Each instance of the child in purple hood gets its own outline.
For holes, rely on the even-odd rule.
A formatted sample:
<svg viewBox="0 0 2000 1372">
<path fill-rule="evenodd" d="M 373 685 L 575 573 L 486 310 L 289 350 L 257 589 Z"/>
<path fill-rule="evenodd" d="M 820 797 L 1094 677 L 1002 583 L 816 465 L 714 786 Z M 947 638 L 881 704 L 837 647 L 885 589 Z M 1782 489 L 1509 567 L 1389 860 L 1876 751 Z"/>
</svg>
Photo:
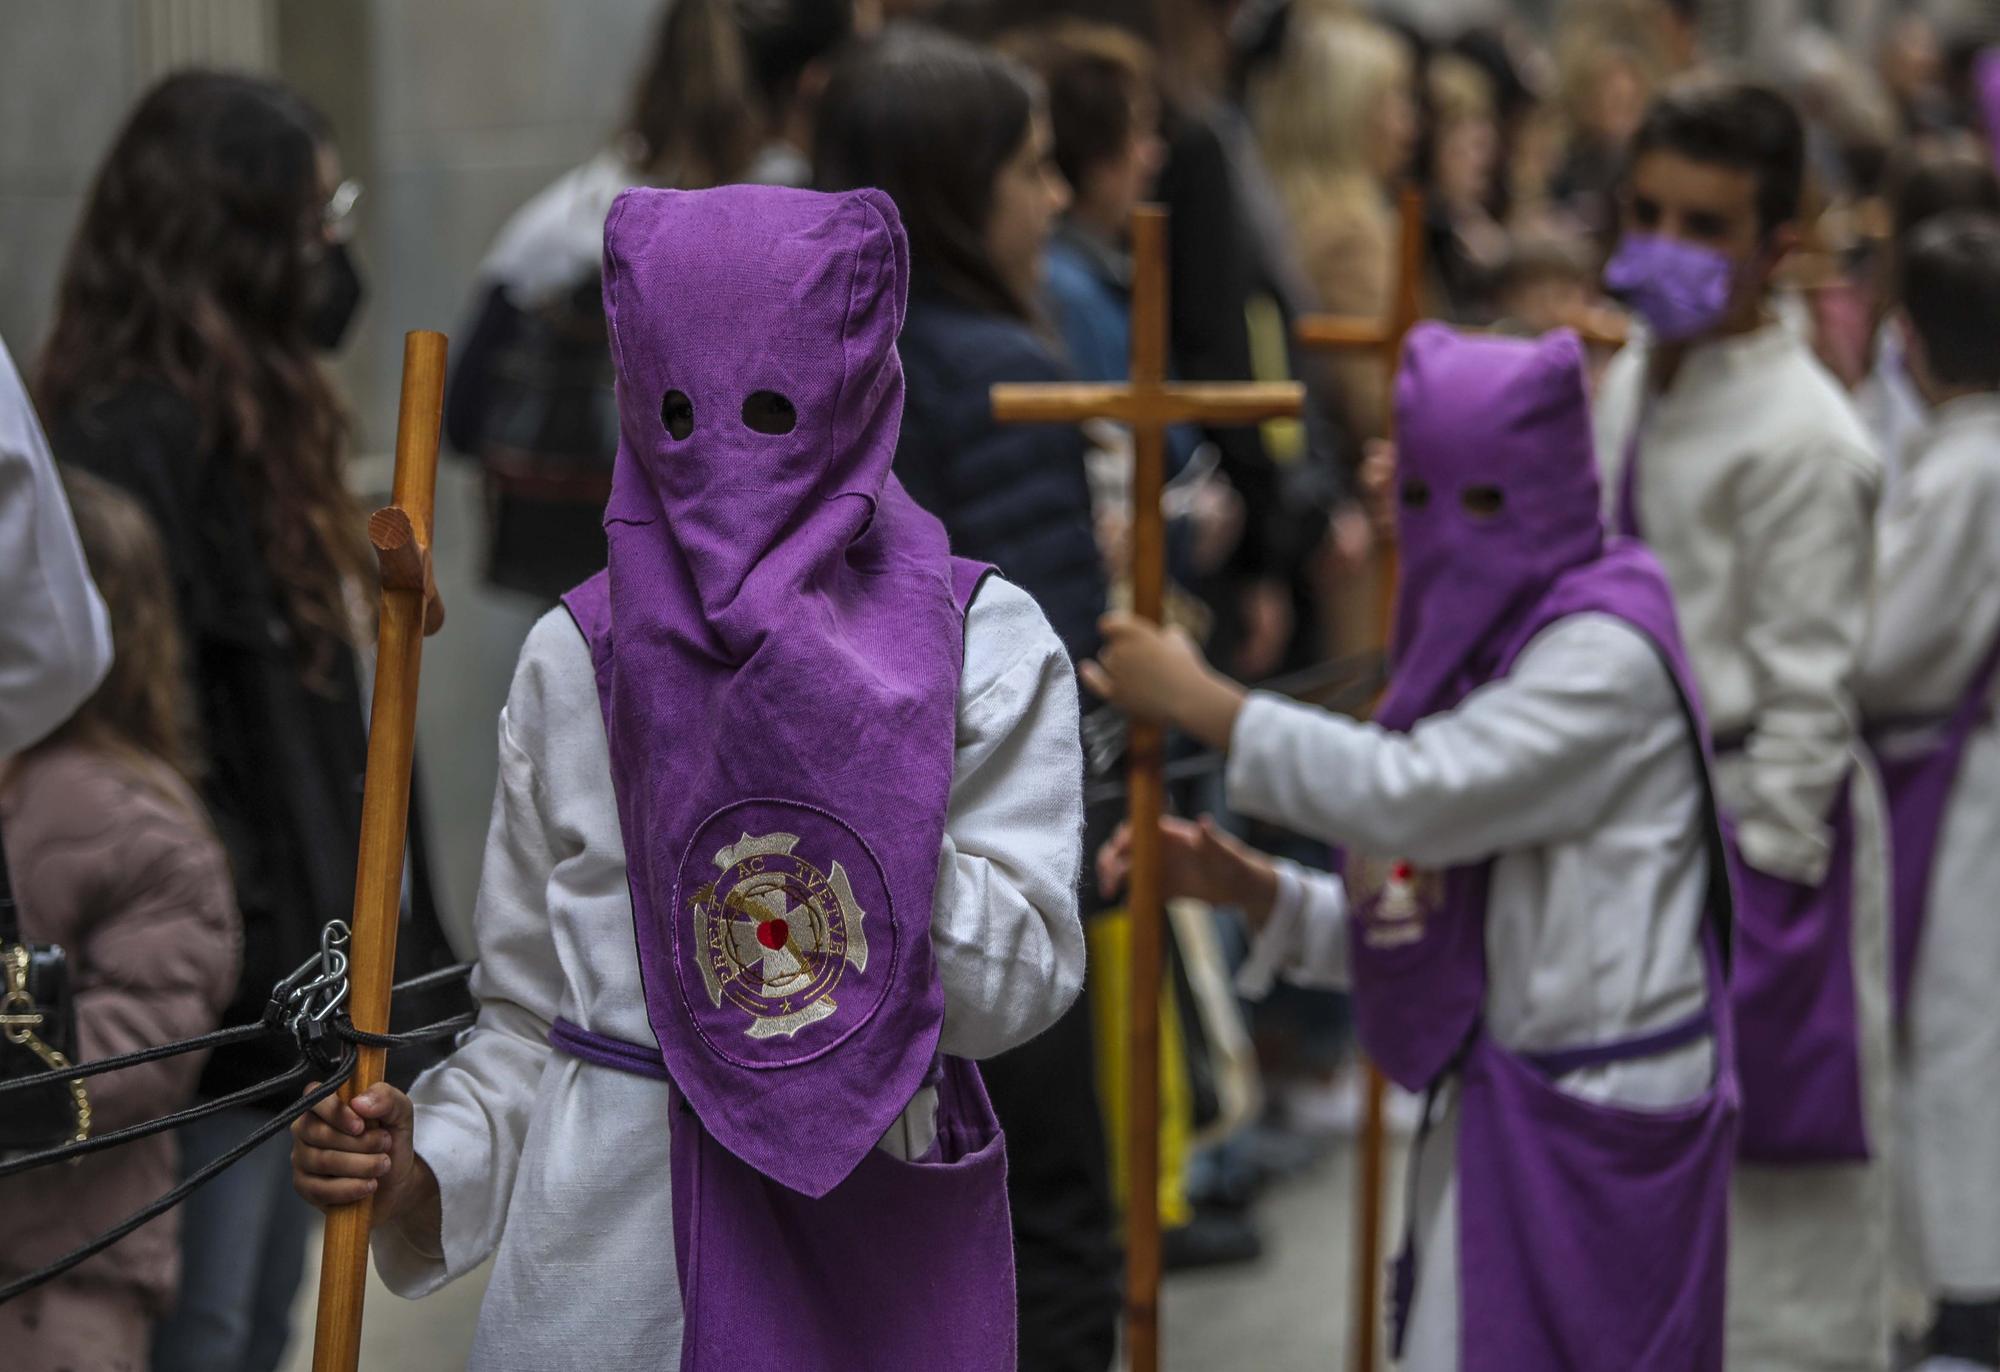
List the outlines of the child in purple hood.
<svg viewBox="0 0 2000 1372">
<path fill-rule="evenodd" d="M 1372 725 L 1243 688 L 1210 670 L 1189 641 L 1123 616 L 1107 620 L 1105 652 L 1084 674 L 1097 693 L 1227 752 L 1230 808 L 1338 845 L 1342 879 L 1253 853 L 1209 822 L 1167 822 L 1166 890 L 1244 907 L 1259 932 L 1245 978 L 1267 987 L 1273 973 L 1352 989 L 1361 1044 L 1392 1080 L 1428 1096 L 1394 1310 L 1399 1365 L 1414 1372 L 1502 1372 L 1555 1367 L 1720 1372 L 1728 1199 L 1736 1110 L 1728 1012 L 1720 982 L 1731 900 L 1706 773 L 1706 742 L 1664 576 L 1644 548 L 1607 534 L 1600 509 L 1580 344 L 1562 332 L 1537 343 L 1472 338 L 1427 325 L 1412 333 L 1397 391 L 1399 526 L 1404 561 L 1389 693 Z M 1103 880 L 1121 882 L 1128 850 L 1119 840 L 1100 859 Z"/>
<path fill-rule="evenodd" d="M 477 915 L 479 1024 L 406 1096 L 381 1086 L 298 1127 L 294 1169 L 302 1193 L 323 1206 L 373 1196 L 377 1270 L 398 1293 L 420 1297 L 493 1258 L 471 1363 L 483 1369 L 714 1372 L 748 1366 L 1014 1368 L 1015 1312 L 1003 1145 L 975 1065 L 1047 1028 L 1079 993 L 1085 954 L 1076 908 L 1082 768 L 1074 678 L 1060 641 L 1025 593 L 950 552 L 943 529 L 890 474 L 905 392 L 897 344 L 909 278 L 909 242 L 887 195 L 734 187 L 700 192 L 628 191 L 605 227 L 604 278 L 622 433 L 605 520 L 610 562 L 530 634 L 500 726 L 501 774 Z"/>
</svg>

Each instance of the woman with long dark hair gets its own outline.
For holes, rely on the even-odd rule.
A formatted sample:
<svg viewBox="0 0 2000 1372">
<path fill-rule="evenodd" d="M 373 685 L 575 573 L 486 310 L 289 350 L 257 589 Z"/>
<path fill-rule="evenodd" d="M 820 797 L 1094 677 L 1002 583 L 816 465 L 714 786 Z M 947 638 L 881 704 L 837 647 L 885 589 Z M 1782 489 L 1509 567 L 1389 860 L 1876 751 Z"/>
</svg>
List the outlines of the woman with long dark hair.
<svg viewBox="0 0 2000 1372">
<path fill-rule="evenodd" d="M 1044 248 L 1069 195 L 1057 171 L 1039 84 L 1020 66 L 954 38 L 912 27 L 892 30 L 839 65 L 821 102 L 814 142 L 820 188 L 880 187 L 895 199 L 910 239 L 911 295 L 900 347 L 907 388 L 894 471 L 911 495 L 943 521 L 957 555 L 993 563 L 1036 600 L 1075 661 L 1093 653 L 1108 591 L 1093 528 L 1083 434 L 1067 425 L 998 426 L 990 413 L 991 383 L 1074 380 L 1038 310 Z M 981 1066 L 1007 1138 L 1020 1305 L 1020 1366 L 1041 1372 L 1100 1372 L 1112 1362 L 1118 1296 L 1102 1123 L 1097 1107 L 1090 1003 L 1086 995 L 1040 1038 Z"/>
<path fill-rule="evenodd" d="M 911 495 L 944 521 L 959 555 L 991 561 L 1038 601 L 1075 659 L 1090 655 L 1105 600 L 1105 582 L 1094 538 L 1081 432 L 1068 425 L 1002 426 L 992 420 L 986 387 L 993 382 L 1073 380 L 1038 307 L 1043 254 L 1069 192 L 1057 171 L 1039 86 L 1022 67 L 953 37 L 911 27 L 892 31 L 838 67 L 823 99 L 815 140 L 817 184 L 824 190 L 877 186 L 895 199 L 910 237 L 912 289 L 901 348 L 908 388 L 895 471 Z"/>
<path fill-rule="evenodd" d="M 165 549 L 195 703 L 201 795 L 227 848 L 244 928 L 242 974 L 224 1022 L 256 1019 L 275 982 L 317 949 L 322 925 L 351 912 L 365 738 L 356 649 L 363 580 L 371 575 L 361 513 L 343 485 L 348 419 L 321 360 L 345 336 L 362 294 L 344 230 L 354 199 L 325 120 L 284 86 L 247 76 L 187 72 L 167 78 L 141 99 L 97 174 L 63 272 L 52 333 L 41 360 L 37 394 L 58 456 L 127 490 L 154 521 Z M 280 1139 L 199 1192 L 183 1213 L 184 1267 L 180 1304 L 158 1332 L 155 1368 L 266 1372 L 282 1357 L 310 1214 L 287 1190 L 287 1157 Z M 209 1098 L 242 1089 L 290 1065 L 287 1051 L 267 1043 L 218 1052 L 203 1071 L 200 1092 Z M 194 1169 L 242 1139 L 269 1111 L 255 1106 L 228 1110 L 183 1132 L 184 1166 Z M 424 921 L 409 953 L 420 958 L 435 922 Z M 418 865 L 414 906 L 427 917 L 427 889 Z"/>
</svg>

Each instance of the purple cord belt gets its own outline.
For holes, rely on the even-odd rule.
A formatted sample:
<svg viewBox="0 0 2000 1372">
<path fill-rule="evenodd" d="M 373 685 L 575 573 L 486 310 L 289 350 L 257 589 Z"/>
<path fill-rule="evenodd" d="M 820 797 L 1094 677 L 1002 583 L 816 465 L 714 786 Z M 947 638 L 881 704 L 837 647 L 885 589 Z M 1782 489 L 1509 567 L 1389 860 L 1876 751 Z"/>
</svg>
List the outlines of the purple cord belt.
<svg viewBox="0 0 2000 1372">
<path fill-rule="evenodd" d="M 1604 1044 L 1563 1050 L 1520 1053 L 1520 1057 L 1552 1080 L 1583 1069 L 1660 1056 L 1709 1036 L 1713 1030 L 1713 1009 L 1705 1005 L 1701 1010 L 1660 1030 Z"/>
<path fill-rule="evenodd" d="M 551 1046 L 581 1061 L 671 1084 L 672 1078 L 658 1049 L 592 1031 L 559 1016 L 552 1024 L 548 1034 Z M 943 1081 L 944 1065 L 942 1055 L 933 1062 L 922 1083 L 924 1087 L 935 1088 Z"/>
<path fill-rule="evenodd" d="M 594 1032 L 563 1018 L 558 1018 L 552 1024 L 547 1038 L 553 1047 L 583 1061 L 668 1083 L 671 1079 L 659 1050 Z"/>
</svg>

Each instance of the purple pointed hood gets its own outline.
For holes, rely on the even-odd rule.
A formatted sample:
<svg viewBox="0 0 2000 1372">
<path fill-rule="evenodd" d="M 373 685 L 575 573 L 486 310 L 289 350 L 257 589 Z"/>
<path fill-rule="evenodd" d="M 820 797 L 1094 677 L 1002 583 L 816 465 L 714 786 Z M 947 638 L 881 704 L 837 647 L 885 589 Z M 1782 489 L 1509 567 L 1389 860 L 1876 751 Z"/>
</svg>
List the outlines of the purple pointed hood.
<svg viewBox="0 0 2000 1372">
<path fill-rule="evenodd" d="M 727 654 L 742 654 L 815 572 L 840 559 L 869 523 L 890 477 L 903 404 L 904 378 L 896 346 L 904 315 L 909 269 L 908 243 L 892 200 L 872 189 L 835 197 L 770 187 L 730 187 L 721 192 L 637 191 L 620 196 L 605 228 L 604 292 L 616 363 L 621 439 L 606 522 L 661 521 L 683 560 L 704 615 Z M 794 425 L 784 433 L 785 410 L 767 397 L 788 402 Z M 687 424 L 686 438 L 676 437 L 672 422 Z"/>
<path fill-rule="evenodd" d="M 1377 718 L 1388 728 L 1407 728 L 1422 717 L 1451 707 L 1487 678 L 1517 627 L 1561 574 L 1601 555 L 1606 540 L 1581 344 L 1565 330 L 1535 341 L 1459 334 L 1441 325 L 1420 325 L 1409 334 L 1396 394 L 1398 511 L 1401 575 L 1394 630 L 1391 686 Z"/>
<path fill-rule="evenodd" d="M 649 1018 L 674 1084 L 717 1142 L 764 1174 L 803 1194 L 821 1196 L 847 1176 L 906 1107 L 935 1065 L 943 1002 L 930 949 L 930 919 L 951 777 L 964 620 L 943 527 L 912 503 L 890 473 L 904 393 L 896 345 L 907 290 L 908 248 L 893 202 L 875 190 L 832 196 L 779 188 L 731 187 L 694 193 L 636 190 L 619 197 L 606 226 L 604 285 L 617 380 L 622 437 L 606 519 L 609 571 L 565 598 L 592 645 L 609 740 Z"/>
</svg>

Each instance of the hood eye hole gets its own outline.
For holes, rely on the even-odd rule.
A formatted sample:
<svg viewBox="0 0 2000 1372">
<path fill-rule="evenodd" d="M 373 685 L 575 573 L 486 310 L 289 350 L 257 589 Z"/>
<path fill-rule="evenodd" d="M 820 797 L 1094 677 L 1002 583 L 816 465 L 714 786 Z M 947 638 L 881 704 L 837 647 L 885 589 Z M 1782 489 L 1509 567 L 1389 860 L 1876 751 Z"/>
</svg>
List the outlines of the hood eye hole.
<svg viewBox="0 0 2000 1372">
<path fill-rule="evenodd" d="M 1420 510 L 1427 508 L 1430 502 L 1431 493 L 1428 483 L 1420 479 L 1413 478 L 1403 482 L 1400 491 L 1400 501 L 1405 509 Z"/>
<path fill-rule="evenodd" d="M 661 421 L 669 436 L 676 441 L 684 441 L 691 435 L 694 425 L 694 409 L 690 396 L 677 389 L 668 391 L 663 399 L 661 411 Z"/>
<path fill-rule="evenodd" d="M 1490 519 L 1500 514 L 1505 506 L 1505 493 L 1500 487 L 1489 485 L 1478 485 L 1465 488 L 1461 494 L 1461 505 L 1465 513 L 1479 519 Z"/>
<path fill-rule="evenodd" d="M 789 433 L 796 427 L 797 419 L 795 408 L 790 400 L 780 393 L 769 390 L 759 390 L 750 394 L 743 403 L 742 418 L 745 426 L 755 432 L 776 436 Z"/>
</svg>

